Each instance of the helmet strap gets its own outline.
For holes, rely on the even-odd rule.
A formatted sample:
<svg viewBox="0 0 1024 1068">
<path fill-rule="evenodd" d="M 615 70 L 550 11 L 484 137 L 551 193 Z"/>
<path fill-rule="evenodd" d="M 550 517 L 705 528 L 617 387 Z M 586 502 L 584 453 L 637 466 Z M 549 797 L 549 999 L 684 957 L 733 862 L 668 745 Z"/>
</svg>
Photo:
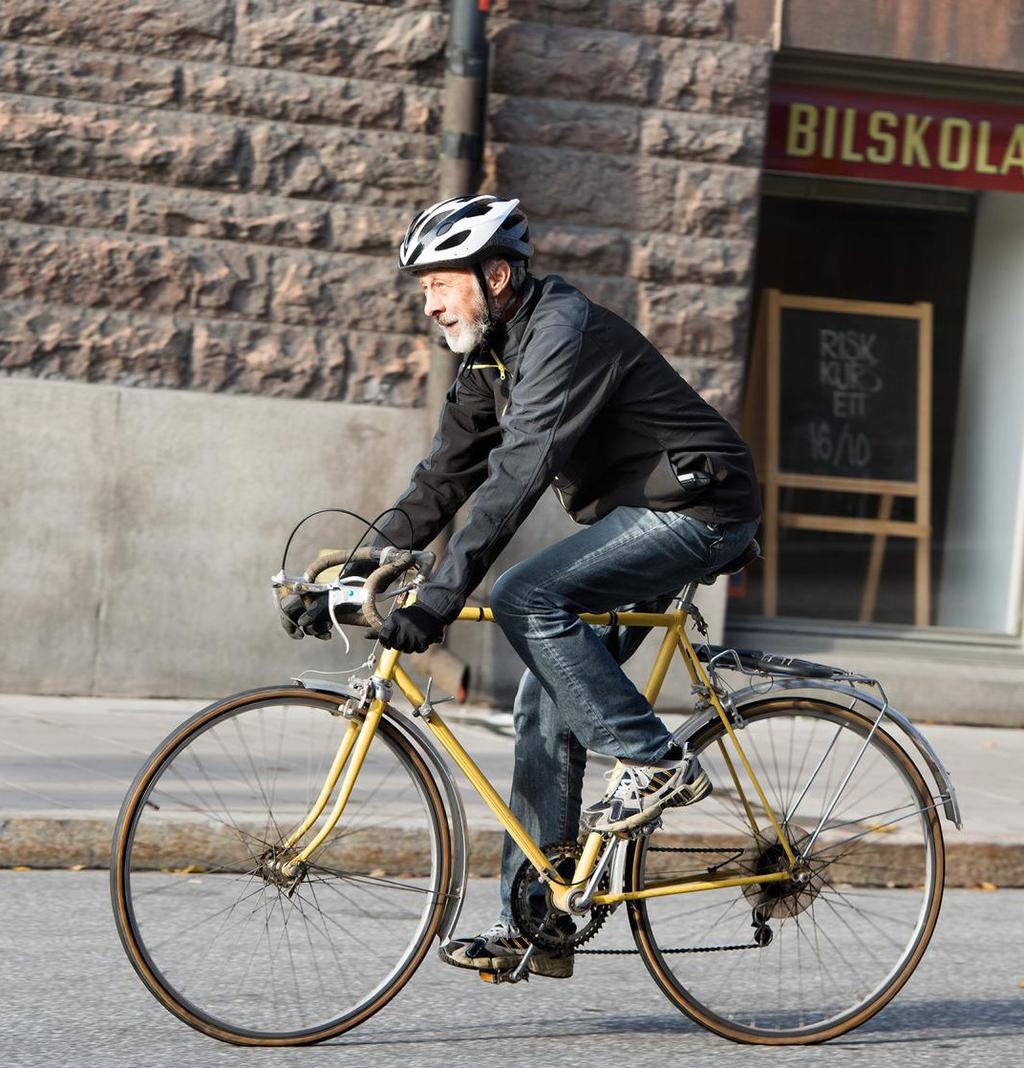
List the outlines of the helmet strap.
<svg viewBox="0 0 1024 1068">
<path fill-rule="evenodd" d="M 491 304 L 487 281 L 483 268 L 482 263 L 477 262 L 472 265 L 482 293 L 485 309 L 485 331 L 491 330 L 495 322 Z"/>
<path fill-rule="evenodd" d="M 478 261 L 471 266 L 479 283 L 483 296 L 485 307 L 485 322 L 488 329 L 502 321 L 495 316 L 488 289 L 487 280 L 481 262 Z M 509 311 L 518 311 L 522 300 L 522 287 L 512 290 L 512 294 L 502 310 L 501 319 L 507 319 Z"/>
</svg>

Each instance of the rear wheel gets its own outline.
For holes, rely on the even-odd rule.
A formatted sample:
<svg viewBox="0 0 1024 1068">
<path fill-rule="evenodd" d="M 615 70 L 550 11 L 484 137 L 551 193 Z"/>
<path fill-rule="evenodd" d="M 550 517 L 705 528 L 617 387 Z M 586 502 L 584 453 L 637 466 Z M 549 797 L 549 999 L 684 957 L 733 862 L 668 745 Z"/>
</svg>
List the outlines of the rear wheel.
<svg viewBox="0 0 1024 1068">
<path fill-rule="evenodd" d="M 939 914 L 944 876 L 944 850 L 936 803 L 912 760 L 893 738 L 860 714 L 826 701 L 782 698 L 742 708 L 744 726 L 737 735 L 795 854 L 804 856 L 790 879 L 630 902 L 629 914 L 634 936 L 650 972 L 672 1002 L 698 1022 L 725 1037 L 749 1043 L 798 1044 L 827 1040 L 860 1025 L 885 1005 L 905 983 L 923 955 Z M 693 808 L 664 810 L 662 826 L 635 846 L 629 868 L 634 889 L 640 890 L 715 870 L 749 876 L 787 871 L 788 858 L 717 719 L 693 741 L 715 789 L 711 797 Z M 738 771 L 740 792 L 729 769 L 726 754 Z"/>
<path fill-rule="evenodd" d="M 349 722 L 337 716 L 339 702 L 302 689 L 288 687 L 237 695 L 207 708 L 173 732 L 154 753 L 127 794 L 115 831 L 111 874 L 114 911 L 121 940 L 138 974 L 161 1003 L 184 1021 L 215 1038 L 247 1045 L 295 1045 L 320 1041 L 342 1033 L 376 1012 L 398 992 L 421 962 L 441 923 L 452 862 L 446 812 L 431 775 L 413 746 L 386 718 L 381 721 L 340 822 L 300 876 L 287 878 L 280 869 L 286 839 L 316 800 Z"/>
</svg>

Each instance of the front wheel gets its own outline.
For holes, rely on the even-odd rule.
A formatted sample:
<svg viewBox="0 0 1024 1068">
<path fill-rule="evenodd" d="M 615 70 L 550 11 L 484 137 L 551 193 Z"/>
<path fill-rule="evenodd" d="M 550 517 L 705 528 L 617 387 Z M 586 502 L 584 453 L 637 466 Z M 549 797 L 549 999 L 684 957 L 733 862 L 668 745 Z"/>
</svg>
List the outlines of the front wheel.
<svg viewBox="0 0 1024 1068">
<path fill-rule="evenodd" d="M 920 961 L 935 927 L 943 890 L 944 850 L 936 804 L 913 761 L 891 736 L 856 711 L 822 700 L 780 698 L 742 707 L 743 728 L 736 733 L 793 851 L 805 857 L 791 879 L 631 901 L 629 915 L 636 943 L 652 976 L 676 1007 L 716 1033 L 739 1042 L 785 1045 L 818 1042 L 838 1036 L 869 1019 L 898 992 Z M 628 868 L 633 889 L 642 890 L 710 873 L 750 876 L 789 871 L 788 859 L 719 719 L 714 720 L 692 741 L 715 792 L 698 806 L 665 810 L 659 829 L 635 845 Z"/>
<path fill-rule="evenodd" d="M 239 694 L 208 707 L 171 733 L 148 760 L 127 794 L 114 833 L 111 886 L 116 923 L 125 950 L 142 981 L 166 1008 L 195 1028 L 218 1039 L 244 1045 L 300 1045 L 340 1035 L 377 1011 L 399 991 L 422 961 L 443 917 L 451 865 L 449 829 L 441 797 L 423 760 L 402 733 L 382 718 L 340 822 L 298 877 L 284 877 L 280 860 L 288 855 L 286 840 L 317 799 L 349 722 L 337 715 L 339 702 L 295 686 Z"/>
</svg>

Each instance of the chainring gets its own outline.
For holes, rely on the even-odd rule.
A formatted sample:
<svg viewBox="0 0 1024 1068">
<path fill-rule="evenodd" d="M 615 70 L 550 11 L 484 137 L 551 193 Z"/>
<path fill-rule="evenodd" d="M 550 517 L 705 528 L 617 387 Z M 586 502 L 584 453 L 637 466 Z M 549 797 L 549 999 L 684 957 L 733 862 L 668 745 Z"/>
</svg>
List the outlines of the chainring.
<svg viewBox="0 0 1024 1068">
<path fill-rule="evenodd" d="M 513 883 L 511 898 L 512 913 L 521 934 L 539 948 L 555 954 L 566 955 L 593 938 L 615 906 L 593 905 L 585 914 L 570 916 L 555 908 L 551 901 L 550 888 L 540 880 L 539 874 L 530 861 L 525 860 L 518 870 Z M 551 866 L 566 881 L 571 879 L 575 869 L 576 862 L 582 854 L 582 846 L 574 840 L 548 844 L 541 849 Z M 607 870 L 598 885 L 599 891 L 607 891 L 610 882 Z M 576 927 L 570 934 L 570 926 Z"/>
</svg>

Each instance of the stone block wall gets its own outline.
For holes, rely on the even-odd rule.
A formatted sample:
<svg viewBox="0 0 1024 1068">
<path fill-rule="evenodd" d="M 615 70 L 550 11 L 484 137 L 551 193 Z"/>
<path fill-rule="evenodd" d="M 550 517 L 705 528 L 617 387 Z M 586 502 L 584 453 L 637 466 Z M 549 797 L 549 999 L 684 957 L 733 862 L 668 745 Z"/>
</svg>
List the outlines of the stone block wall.
<svg viewBox="0 0 1024 1068">
<path fill-rule="evenodd" d="M 494 49 L 488 170 L 489 184 L 522 197 L 536 231 L 539 270 L 561 272 L 595 298 L 635 322 L 697 389 L 729 415 L 735 416 L 742 380 L 770 55 L 762 41 L 742 39 L 736 4 L 727 0 L 687 0 L 659 5 L 635 0 L 493 0 L 491 29 Z"/>
<path fill-rule="evenodd" d="M 0 367 L 4 372 L 101 382 L 411 406 L 421 399 L 430 350 L 412 292 L 393 271 L 393 251 L 412 205 L 433 197 L 437 184 L 437 133 L 446 21 L 439 3 L 241 0 L 21 0 L 0 8 Z"/>
<path fill-rule="evenodd" d="M 37 377 L 409 406 L 421 403 L 430 348 L 415 292 L 393 272 L 394 248 L 412 209 L 435 198 L 447 3 L 432 0 L 21 0 L 0 8 L 0 371 Z M 493 0 L 489 31 L 494 45 L 486 189 L 520 196 L 535 225 L 540 272 L 558 271 L 637 323 L 699 389 L 732 413 L 741 378 L 768 62 L 764 45 L 739 39 L 736 3 L 726 0 Z"/>
</svg>

